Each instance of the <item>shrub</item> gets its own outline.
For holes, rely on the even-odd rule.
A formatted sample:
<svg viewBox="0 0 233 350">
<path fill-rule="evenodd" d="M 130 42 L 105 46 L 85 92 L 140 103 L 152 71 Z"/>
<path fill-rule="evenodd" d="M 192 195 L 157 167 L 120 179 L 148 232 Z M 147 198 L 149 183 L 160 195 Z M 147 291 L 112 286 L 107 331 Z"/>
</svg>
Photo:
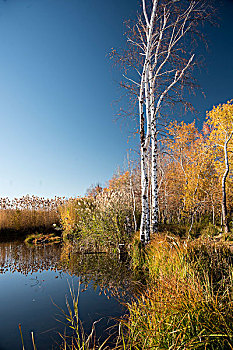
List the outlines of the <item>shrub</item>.
<svg viewBox="0 0 233 350">
<path fill-rule="evenodd" d="M 90 249 L 95 250 L 116 248 L 119 243 L 124 243 L 128 242 L 132 231 L 133 223 L 132 211 L 130 203 L 130 195 L 124 191 L 106 190 L 97 194 L 95 197 L 89 196 L 82 198 L 73 199 L 60 208 L 61 221 L 64 232 L 64 237 L 70 236 L 75 237 L 82 249 Z"/>
</svg>

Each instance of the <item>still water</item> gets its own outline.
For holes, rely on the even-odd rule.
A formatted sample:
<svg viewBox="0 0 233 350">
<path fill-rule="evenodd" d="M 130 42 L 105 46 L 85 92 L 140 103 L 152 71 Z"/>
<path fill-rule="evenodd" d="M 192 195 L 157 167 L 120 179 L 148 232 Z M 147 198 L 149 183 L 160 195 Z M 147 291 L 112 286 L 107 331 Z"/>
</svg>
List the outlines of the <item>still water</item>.
<svg viewBox="0 0 233 350">
<path fill-rule="evenodd" d="M 110 327 L 114 324 L 113 318 L 120 318 L 125 312 L 124 308 L 118 300 L 124 298 L 124 294 L 130 293 L 131 283 L 130 274 L 127 266 L 116 257 L 103 254 L 90 254 L 82 255 L 75 253 L 73 247 L 66 245 L 28 246 L 21 242 L 0 243 L 0 350 L 16 350 L 22 348 L 18 325 L 21 323 L 26 350 L 32 349 L 31 338 L 31 332 L 33 330 L 38 350 L 58 349 L 62 341 L 59 333 L 64 334 L 67 323 L 61 309 L 67 313 L 66 296 L 71 303 L 69 285 L 76 291 L 80 288 L 79 301 L 79 315 L 85 331 L 90 332 L 93 322 L 99 320 L 96 326 L 96 335 L 102 339 L 107 338 L 110 333 L 116 331 Z"/>
</svg>

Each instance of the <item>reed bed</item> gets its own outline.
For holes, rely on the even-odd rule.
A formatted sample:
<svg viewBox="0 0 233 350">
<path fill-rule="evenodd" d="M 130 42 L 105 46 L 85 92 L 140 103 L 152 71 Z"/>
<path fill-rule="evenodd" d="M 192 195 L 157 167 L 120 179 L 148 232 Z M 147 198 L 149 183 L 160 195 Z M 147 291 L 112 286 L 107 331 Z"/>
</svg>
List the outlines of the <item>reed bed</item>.
<svg viewBox="0 0 233 350">
<path fill-rule="evenodd" d="M 26 196 L 19 198 L 14 198 L 12 201 L 8 198 L 0 198 L 0 234 L 18 234 L 23 232 L 30 233 L 37 231 L 41 232 L 45 231 L 47 232 L 52 230 L 54 224 L 59 224 L 60 218 L 59 212 L 58 208 L 66 202 L 65 197 L 57 197 L 50 199 L 42 197 L 42 198 L 34 196 Z"/>
<path fill-rule="evenodd" d="M 72 198 L 64 205 L 60 207 L 61 223 L 63 230 L 63 235 L 64 239 L 69 238 L 76 240 L 78 246 L 81 251 L 104 252 L 116 250 L 119 244 L 127 244 L 129 241 L 133 232 L 133 218 L 130 194 L 128 191 L 106 189 L 94 196 L 88 196 L 84 197 Z"/>
<path fill-rule="evenodd" d="M 119 322 L 118 333 L 115 337 L 115 345 L 110 346 L 105 342 L 99 345 L 95 337 L 94 325 L 89 335 L 85 334 L 79 318 L 78 308 L 79 290 L 76 295 L 70 286 L 70 297 L 66 299 L 67 311 L 61 310 L 70 329 L 66 335 L 62 335 L 62 342 L 61 349 L 84 350 L 104 349 L 125 350 L 187 350 L 191 349 L 220 350 L 233 349 L 233 315 L 232 280 L 233 267 L 231 247 L 226 243 L 195 240 L 190 242 L 186 242 L 170 236 L 157 236 L 144 250 L 136 238 L 130 247 L 134 253 L 131 267 L 144 273 L 144 286 L 131 301 L 125 304 L 129 313 Z"/>
</svg>

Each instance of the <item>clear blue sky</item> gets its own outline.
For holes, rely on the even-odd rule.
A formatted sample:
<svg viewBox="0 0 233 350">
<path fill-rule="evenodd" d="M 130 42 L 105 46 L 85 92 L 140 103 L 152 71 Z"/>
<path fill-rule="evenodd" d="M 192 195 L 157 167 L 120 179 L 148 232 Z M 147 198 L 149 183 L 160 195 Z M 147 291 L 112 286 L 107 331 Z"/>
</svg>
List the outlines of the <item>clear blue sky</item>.
<svg viewBox="0 0 233 350">
<path fill-rule="evenodd" d="M 43 196 L 63 195 L 67 196 L 82 195 L 92 183 L 103 183 L 110 178 L 118 166 L 122 166 L 128 146 L 127 140 L 130 130 L 113 121 L 114 111 L 111 105 L 119 96 L 119 89 L 115 81 L 107 55 L 112 47 L 120 47 L 124 45 L 123 30 L 123 21 L 134 16 L 139 7 L 139 0 L 0 0 L 0 7 L 0 196 L 16 197 L 28 194 Z M 207 99 L 198 96 L 192 100 L 196 107 L 200 109 L 200 119 L 205 119 L 205 109 L 210 109 L 213 105 L 233 98 L 233 0 L 225 0 L 221 12 L 221 27 L 208 29 L 211 49 L 207 55 L 207 71 L 202 71 L 199 77 Z"/>
</svg>

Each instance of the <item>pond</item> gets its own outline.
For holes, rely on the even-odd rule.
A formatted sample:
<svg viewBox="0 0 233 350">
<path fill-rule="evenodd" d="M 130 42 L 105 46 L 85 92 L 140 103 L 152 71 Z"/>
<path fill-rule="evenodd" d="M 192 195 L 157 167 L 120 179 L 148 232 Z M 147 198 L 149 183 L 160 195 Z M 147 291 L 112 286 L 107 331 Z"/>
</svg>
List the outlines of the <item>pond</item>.
<svg viewBox="0 0 233 350">
<path fill-rule="evenodd" d="M 103 340 L 116 331 L 112 325 L 117 322 L 112 319 L 119 318 L 126 312 L 123 306 L 119 301 L 119 297 L 121 301 L 131 293 L 132 283 L 129 269 L 125 263 L 119 260 L 117 256 L 110 256 L 106 254 L 77 254 L 70 244 L 59 245 L 29 246 L 21 242 L 0 243 L 0 314 L 1 318 L 0 327 L 0 350 L 22 349 L 18 325 L 21 323 L 24 340 L 25 350 L 32 349 L 31 332 L 34 332 L 37 347 L 39 350 L 58 349 L 62 341 L 60 334 L 67 332 L 67 322 L 61 310 L 67 311 L 66 296 L 71 304 L 69 287 L 73 288 L 76 294 L 79 288 L 79 313 L 85 332 L 89 333 L 94 321 L 99 320 L 96 326 L 96 337 Z"/>
</svg>

